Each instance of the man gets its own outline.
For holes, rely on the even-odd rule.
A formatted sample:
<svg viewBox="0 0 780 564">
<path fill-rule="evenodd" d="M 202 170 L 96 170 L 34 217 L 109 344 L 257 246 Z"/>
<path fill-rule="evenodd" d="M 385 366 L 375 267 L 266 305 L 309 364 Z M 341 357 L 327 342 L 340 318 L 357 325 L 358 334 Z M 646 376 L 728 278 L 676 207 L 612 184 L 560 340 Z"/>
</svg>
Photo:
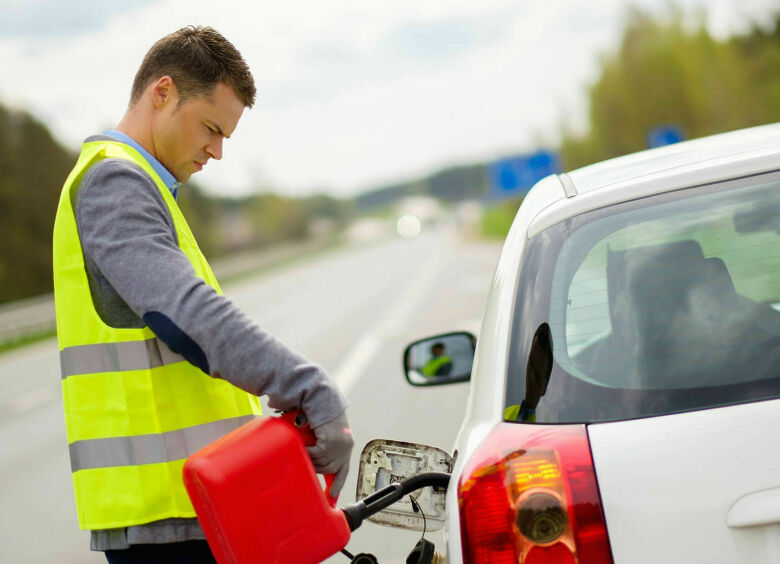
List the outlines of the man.
<svg viewBox="0 0 780 564">
<path fill-rule="evenodd" d="M 252 107 L 256 91 L 250 70 L 235 47 L 212 28 L 186 27 L 161 39 L 147 53 L 134 79 L 129 107 L 116 129 L 88 139 L 63 189 L 54 230 L 55 292 L 66 423 L 80 527 L 91 530 L 91 549 L 105 552 L 109 562 L 214 562 L 181 481 L 181 468 L 188 455 L 259 414 L 258 395 L 267 394 L 271 408 L 303 410 L 318 440 L 308 451 L 318 473 L 338 473 L 330 494 L 337 494 L 344 484 L 353 443 L 345 413 L 347 401 L 324 371 L 284 346 L 242 314 L 221 292 L 176 203 L 179 187 L 210 160 L 222 158 L 223 141 L 233 133 L 245 107 Z"/>
<path fill-rule="evenodd" d="M 421 371 L 425 377 L 444 376 L 449 375 L 452 368 L 452 360 L 450 356 L 445 355 L 445 346 L 442 342 L 437 342 L 432 345 L 430 350 L 432 356 L 426 364 L 422 367 Z"/>
</svg>

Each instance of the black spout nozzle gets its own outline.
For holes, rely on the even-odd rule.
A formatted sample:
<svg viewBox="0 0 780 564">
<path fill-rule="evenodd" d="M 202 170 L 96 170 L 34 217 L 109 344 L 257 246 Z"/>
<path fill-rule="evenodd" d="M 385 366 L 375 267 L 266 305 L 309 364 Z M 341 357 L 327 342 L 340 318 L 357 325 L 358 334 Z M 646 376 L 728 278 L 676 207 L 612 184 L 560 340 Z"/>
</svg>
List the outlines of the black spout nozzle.
<svg viewBox="0 0 780 564">
<path fill-rule="evenodd" d="M 364 519 L 377 513 L 403 498 L 404 495 L 421 488 L 431 486 L 447 489 L 451 475 L 443 472 L 429 472 L 416 475 L 400 483 L 393 483 L 363 499 L 342 509 L 349 525 L 351 531 L 356 530 L 362 523 Z"/>
</svg>

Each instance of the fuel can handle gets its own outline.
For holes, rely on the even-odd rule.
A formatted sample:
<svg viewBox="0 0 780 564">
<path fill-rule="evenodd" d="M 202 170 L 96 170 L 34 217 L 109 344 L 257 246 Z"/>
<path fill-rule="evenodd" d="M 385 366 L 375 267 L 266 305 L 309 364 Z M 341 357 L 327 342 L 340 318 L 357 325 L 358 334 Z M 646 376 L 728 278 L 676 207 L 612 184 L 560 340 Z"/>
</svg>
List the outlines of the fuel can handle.
<svg viewBox="0 0 780 564">
<path fill-rule="evenodd" d="M 304 413 L 299 410 L 293 410 L 282 414 L 280 418 L 295 427 L 301 438 L 305 446 L 314 446 L 317 440 L 315 435 L 308 422 Z M 336 478 L 336 474 L 324 474 L 325 486 L 324 493 L 331 507 L 336 507 L 338 499 L 338 494 L 334 497 L 330 495 L 331 487 Z"/>
</svg>

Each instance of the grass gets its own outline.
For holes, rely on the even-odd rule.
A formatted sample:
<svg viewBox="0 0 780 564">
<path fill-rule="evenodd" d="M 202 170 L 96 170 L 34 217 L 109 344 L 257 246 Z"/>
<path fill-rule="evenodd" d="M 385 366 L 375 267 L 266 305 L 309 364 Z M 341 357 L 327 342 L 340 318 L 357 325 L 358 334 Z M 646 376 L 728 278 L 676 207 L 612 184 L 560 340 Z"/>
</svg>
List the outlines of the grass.
<svg viewBox="0 0 780 564">
<path fill-rule="evenodd" d="M 56 336 L 56 328 L 52 328 L 40 331 L 0 343 L 0 353 L 6 352 L 33 344 L 50 338 Z"/>
<path fill-rule="evenodd" d="M 514 199 L 499 203 L 486 208 L 481 218 L 480 225 L 480 232 L 483 237 L 503 240 L 506 238 L 522 199 Z"/>
</svg>

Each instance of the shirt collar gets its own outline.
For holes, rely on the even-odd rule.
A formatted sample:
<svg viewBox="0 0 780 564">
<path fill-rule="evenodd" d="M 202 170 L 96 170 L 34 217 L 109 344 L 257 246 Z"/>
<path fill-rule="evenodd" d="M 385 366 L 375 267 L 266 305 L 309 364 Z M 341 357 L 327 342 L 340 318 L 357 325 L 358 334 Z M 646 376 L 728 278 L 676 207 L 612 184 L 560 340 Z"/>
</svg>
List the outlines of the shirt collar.
<svg viewBox="0 0 780 564">
<path fill-rule="evenodd" d="M 126 134 L 116 130 L 104 131 L 103 135 L 110 137 L 135 149 L 149 164 L 152 168 L 159 176 L 167 187 L 175 199 L 177 198 L 178 190 L 181 185 L 169 171 L 154 157 L 137 142 Z"/>
</svg>

